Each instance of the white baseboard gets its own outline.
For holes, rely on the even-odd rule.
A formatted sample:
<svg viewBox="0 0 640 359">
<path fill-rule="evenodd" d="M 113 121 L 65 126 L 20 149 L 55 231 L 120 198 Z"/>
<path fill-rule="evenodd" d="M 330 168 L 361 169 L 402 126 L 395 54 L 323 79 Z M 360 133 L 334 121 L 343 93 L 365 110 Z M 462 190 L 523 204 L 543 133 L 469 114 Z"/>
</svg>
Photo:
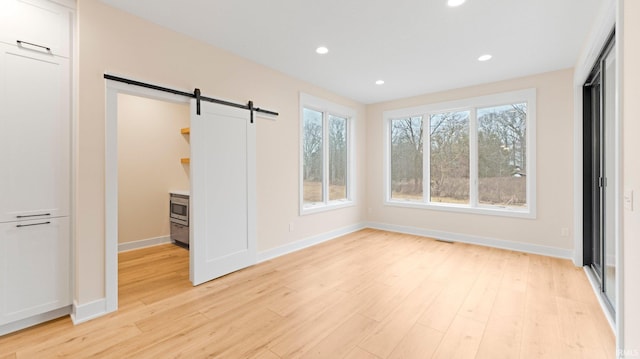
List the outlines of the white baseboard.
<svg viewBox="0 0 640 359">
<path fill-rule="evenodd" d="M 120 243 L 118 245 L 118 252 L 121 252 L 138 249 L 162 244 L 171 243 L 170 236 L 162 236 L 160 237 L 150 238 L 136 241 Z"/>
<path fill-rule="evenodd" d="M 107 299 L 103 298 L 81 305 L 74 301 L 73 307 L 73 311 L 71 315 L 71 319 L 75 325 L 91 320 L 104 315 L 108 313 L 106 304 L 106 300 Z"/>
<path fill-rule="evenodd" d="M 388 224 L 383 223 L 369 222 L 366 227 L 374 229 L 403 233 L 444 240 L 478 245 L 510 250 L 522 252 L 566 259 L 573 259 L 573 252 L 572 250 L 511 241 L 470 235 L 425 229 L 421 228 Z"/>
<path fill-rule="evenodd" d="M 306 248 L 337 238 L 341 236 L 355 232 L 362 229 L 366 228 L 365 224 L 361 223 L 341 228 L 304 239 L 258 253 L 258 263 L 265 261 L 291 253 Z"/>
<path fill-rule="evenodd" d="M 37 315 L 14 322 L 9 323 L 4 325 L 0 325 L 0 336 L 1 336 L 17 331 L 39 324 L 71 314 L 71 305 L 58 309 L 45 313 Z"/>
</svg>

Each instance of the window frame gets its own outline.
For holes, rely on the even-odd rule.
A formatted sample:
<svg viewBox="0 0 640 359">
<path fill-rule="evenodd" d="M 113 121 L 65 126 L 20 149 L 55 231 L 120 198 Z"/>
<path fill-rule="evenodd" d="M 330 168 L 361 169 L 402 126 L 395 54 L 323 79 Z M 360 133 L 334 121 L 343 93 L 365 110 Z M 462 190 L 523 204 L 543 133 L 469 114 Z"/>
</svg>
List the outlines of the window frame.
<svg viewBox="0 0 640 359">
<path fill-rule="evenodd" d="M 354 155 L 355 139 L 355 126 L 356 112 L 351 108 L 301 92 L 299 98 L 299 195 L 299 214 L 304 215 L 327 211 L 346 207 L 355 206 L 355 159 Z M 304 108 L 322 113 L 323 132 L 322 135 L 322 171 L 323 175 L 322 188 L 323 201 L 314 204 L 305 206 L 304 199 L 304 156 L 303 151 L 304 129 Z M 347 156 L 346 177 L 346 198 L 337 200 L 329 200 L 329 116 L 344 118 L 346 121 L 346 128 L 347 132 L 346 139 Z"/>
<path fill-rule="evenodd" d="M 428 209 L 433 210 L 535 219 L 537 214 L 536 201 L 536 88 L 521 90 L 444 102 L 394 110 L 383 111 L 383 142 L 384 150 L 383 161 L 384 177 L 383 204 L 391 206 Z M 527 165 L 526 188 L 527 207 L 523 209 L 494 205 L 483 205 L 479 203 L 478 182 L 479 178 L 478 163 L 478 128 L 477 109 L 500 106 L 516 103 L 527 103 L 527 124 L 526 146 Z M 435 202 L 430 201 L 431 192 L 430 185 L 430 158 L 431 140 L 429 136 L 430 132 L 430 116 L 440 113 L 470 111 L 469 122 L 469 146 L 470 174 L 469 204 L 459 204 Z M 396 119 L 422 116 L 423 125 L 425 129 L 423 133 L 423 201 L 410 201 L 391 198 L 391 121 Z"/>
</svg>

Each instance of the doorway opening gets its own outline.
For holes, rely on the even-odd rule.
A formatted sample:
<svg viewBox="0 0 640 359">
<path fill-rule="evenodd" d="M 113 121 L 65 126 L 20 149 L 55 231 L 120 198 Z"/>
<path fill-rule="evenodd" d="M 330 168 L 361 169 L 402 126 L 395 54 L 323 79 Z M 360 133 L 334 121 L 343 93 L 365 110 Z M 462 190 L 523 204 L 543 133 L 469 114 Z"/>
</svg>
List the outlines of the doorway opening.
<svg viewBox="0 0 640 359">
<path fill-rule="evenodd" d="M 615 38 L 612 32 L 583 88 L 583 249 L 583 264 L 589 268 L 596 280 L 605 303 L 613 318 L 615 318 L 617 295 L 617 260 L 618 204 L 618 175 L 616 103 L 616 63 Z"/>
<path fill-rule="evenodd" d="M 119 264 L 119 302 L 140 300 L 144 302 L 148 296 L 154 296 L 153 291 L 164 285 L 183 284 L 188 287 L 189 259 L 188 253 L 179 253 L 169 245 L 179 233 L 186 232 L 188 244 L 188 222 L 185 230 L 177 231 L 171 226 L 169 201 L 170 193 L 189 193 L 189 165 L 180 159 L 189 157 L 189 136 L 181 130 L 189 127 L 190 109 L 188 104 L 171 102 L 126 94 L 118 94 L 117 124 L 118 128 L 118 230 Z M 156 248 L 149 251 L 149 247 L 163 244 L 166 248 Z M 138 253 L 123 253 L 134 249 Z"/>
<path fill-rule="evenodd" d="M 160 194 L 158 186 L 141 194 L 134 191 L 151 178 L 145 173 L 143 178 L 135 178 L 140 172 L 150 172 L 158 176 L 167 169 L 161 169 L 156 166 L 149 166 L 149 162 L 145 162 L 145 143 L 155 148 L 162 144 L 153 143 L 153 136 L 147 128 L 157 115 L 162 117 L 162 122 L 168 121 L 167 114 L 159 114 L 164 110 L 171 109 L 169 117 L 185 112 L 186 118 L 175 119 L 176 135 L 180 136 L 180 127 L 184 121 L 189 122 L 189 98 L 151 89 L 111 81 L 107 81 L 106 107 L 105 210 L 105 298 L 106 312 L 116 311 L 118 307 L 118 282 L 119 248 L 135 248 L 137 240 L 143 243 L 155 243 L 169 242 L 165 235 L 154 235 L 148 233 L 161 233 L 163 224 L 168 227 L 169 213 L 168 206 L 170 193 Z M 188 167 L 183 168 L 180 162 L 181 154 L 176 154 L 175 162 L 178 168 L 171 171 L 174 178 L 170 181 L 179 185 L 184 182 L 184 177 L 189 184 Z M 158 214 L 164 209 L 152 208 L 147 211 L 147 205 L 132 200 L 139 195 L 138 199 L 153 199 L 155 206 L 167 206 L 164 214 L 167 222 L 163 223 Z M 152 111 L 149 117 L 140 119 L 145 111 Z M 137 227 L 135 222 L 141 220 L 146 222 L 143 226 Z M 146 213 L 131 214 L 141 208 Z M 124 156 L 135 157 L 120 161 Z M 122 120 L 127 120 L 135 119 L 124 124 Z M 159 162 L 161 158 L 156 158 L 152 161 Z M 140 165 L 144 171 L 134 167 Z M 165 128 L 158 132 L 170 131 Z M 178 137 L 179 141 L 188 139 Z M 126 197 L 124 204 L 119 203 Z M 121 226 L 120 219 L 125 221 Z M 124 220 L 128 214 L 132 216 Z M 177 142 L 175 147 L 180 148 Z"/>
</svg>

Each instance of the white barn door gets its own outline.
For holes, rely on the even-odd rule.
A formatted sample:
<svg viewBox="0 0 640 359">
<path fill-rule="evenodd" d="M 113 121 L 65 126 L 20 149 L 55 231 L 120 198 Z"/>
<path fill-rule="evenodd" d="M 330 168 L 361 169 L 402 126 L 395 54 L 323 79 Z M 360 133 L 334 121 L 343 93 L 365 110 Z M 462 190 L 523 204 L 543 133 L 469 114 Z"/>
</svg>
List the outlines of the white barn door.
<svg viewBox="0 0 640 359">
<path fill-rule="evenodd" d="M 194 98 L 191 102 L 191 129 L 190 133 L 191 157 L 190 163 L 191 177 L 190 260 L 190 279 L 195 286 L 256 263 L 255 166 L 255 124 L 250 123 L 250 114 L 248 110 L 226 106 L 208 102 L 201 102 L 201 115 L 196 115 L 196 102 Z"/>
</svg>

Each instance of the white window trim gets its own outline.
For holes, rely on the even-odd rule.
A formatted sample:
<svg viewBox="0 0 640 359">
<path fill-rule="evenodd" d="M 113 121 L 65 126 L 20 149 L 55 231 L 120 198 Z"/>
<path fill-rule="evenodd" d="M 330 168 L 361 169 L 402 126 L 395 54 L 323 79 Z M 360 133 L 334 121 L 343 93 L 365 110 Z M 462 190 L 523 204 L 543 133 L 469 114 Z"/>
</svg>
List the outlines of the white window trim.
<svg viewBox="0 0 640 359">
<path fill-rule="evenodd" d="M 356 181 L 355 164 L 355 127 L 356 111 L 348 107 L 344 106 L 301 92 L 299 98 L 299 170 L 299 215 L 305 215 L 348 207 L 355 206 L 355 185 Z M 328 127 L 323 125 L 323 176 L 325 179 L 323 182 L 323 195 L 327 200 L 305 208 L 304 202 L 303 153 L 302 139 L 304 135 L 303 108 L 312 109 L 323 113 L 323 124 L 329 114 L 347 119 L 347 178 L 346 185 L 347 199 L 328 201 L 329 182 L 326 178 L 329 169 L 327 159 L 329 149 L 325 142 L 328 134 Z"/>
<path fill-rule="evenodd" d="M 383 156 L 384 182 L 383 201 L 385 205 L 402 207 L 488 215 L 535 219 L 537 214 L 536 197 L 536 88 L 502 93 L 401 109 L 385 111 L 383 115 L 383 139 L 384 151 Z M 391 157 L 390 128 L 390 120 L 406 117 L 422 116 L 424 123 L 428 126 L 429 115 L 437 113 L 462 111 L 472 109 L 469 119 L 470 157 L 470 178 L 475 181 L 470 189 L 470 200 L 469 205 L 465 205 L 441 203 L 436 204 L 430 202 L 430 186 L 429 155 L 430 145 L 429 130 L 424 131 L 424 142 L 423 167 L 424 179 L 423 202 L 391 199 L 391 176 L 390 161 Z M 477 181 L 478 170 L 477 165 L 477 125 L 476 113 L 473 109 L 503 105 L 518 102 L 527 102 L 528 117 L 527 122 L 527 208 L 523 210 L 512 207 L 484 206 L 478 204 Z"/>
</svg>

